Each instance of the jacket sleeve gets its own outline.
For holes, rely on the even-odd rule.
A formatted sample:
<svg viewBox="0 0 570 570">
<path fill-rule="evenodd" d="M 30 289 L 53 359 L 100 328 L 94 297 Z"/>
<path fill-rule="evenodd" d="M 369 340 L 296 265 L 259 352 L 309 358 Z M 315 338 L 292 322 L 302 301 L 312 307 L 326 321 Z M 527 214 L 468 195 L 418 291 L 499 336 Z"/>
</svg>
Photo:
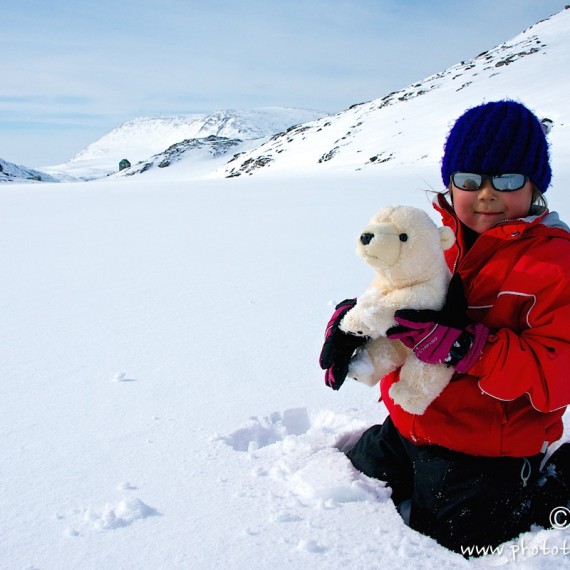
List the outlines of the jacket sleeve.
<svg viewBox="0 0 570 570">
<path fill-rule="evenodd" d="M 509 297 L 514 309 L 520 311 L 520 333 L 505 327 L 491 332 L 481 357 L 468 374 L 478 377 L 480 390 L 491 396 L 504 401 L 511 401 L 526 394 L 534 408 L 542 412 L 548 412 L 570 405 L 570 269 L 560 265 L 556 267 L 550 265 L 547 272 L 528 280 L 530 288 L 528 293 L 502 292 L 499 296 Z"/>
</svg>

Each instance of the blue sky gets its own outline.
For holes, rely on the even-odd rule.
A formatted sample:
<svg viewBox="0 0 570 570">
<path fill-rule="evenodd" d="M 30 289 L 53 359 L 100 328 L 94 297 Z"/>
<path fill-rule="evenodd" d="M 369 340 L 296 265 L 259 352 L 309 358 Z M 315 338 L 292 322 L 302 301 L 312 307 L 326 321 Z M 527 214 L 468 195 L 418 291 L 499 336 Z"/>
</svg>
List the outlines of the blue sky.
<svg viewBox="0 0 570 570">
<path fill-rule="evenodd" d="M 353 104 L 378 98 L 499 44 L 564 7 L 564 2 L 555 0 L 121 0 L 52 0 L 8 0 L 2 8 L 0 87 L 0 159 L 35 167 L 62 163 L 118 125 L 135 117 L 208 112 L 222 109 L 286 106 L 337 112 Z"/>
</svg>

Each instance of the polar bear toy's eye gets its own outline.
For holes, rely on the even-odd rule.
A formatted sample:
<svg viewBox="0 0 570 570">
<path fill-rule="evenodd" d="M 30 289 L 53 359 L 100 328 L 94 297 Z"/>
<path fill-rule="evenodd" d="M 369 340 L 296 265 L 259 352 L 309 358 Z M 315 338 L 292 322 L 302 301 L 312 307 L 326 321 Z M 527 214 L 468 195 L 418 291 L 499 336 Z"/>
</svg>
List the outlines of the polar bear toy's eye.
<svg viewBox="0 0 570 570">
<path fill-rule="evenodd" d="M 399 237 L 400 241 L 405 242 L 408 240 L 408 235 L 406 233 L 402 233 L 398 235 L 400 236 Z"/>
</svg>

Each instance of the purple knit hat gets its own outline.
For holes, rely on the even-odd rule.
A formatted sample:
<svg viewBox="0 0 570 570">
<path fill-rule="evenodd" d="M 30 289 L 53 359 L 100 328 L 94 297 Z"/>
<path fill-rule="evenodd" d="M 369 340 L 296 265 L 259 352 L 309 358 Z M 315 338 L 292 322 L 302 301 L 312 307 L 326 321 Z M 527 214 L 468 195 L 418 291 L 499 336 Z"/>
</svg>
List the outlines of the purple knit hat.
<svg viewBox="0 0 570 570">
<path fill-rule="evenodd" d="M 542 127 L 537 117 L 523 105 L 514 101 L 507 100 L 487 103 L 470 109 L 457 119 L 449 133 L 445 144 L 441 167 L 442 180 L 445 186 L 449 186 L 451 174 L 458 171 L 495 175 L 507 173 L 521 173 L 527 175 L 542 193 L 546 192 L 551 180 L 551 168 L 549 162 L 548 144 Z"/>
</svg>

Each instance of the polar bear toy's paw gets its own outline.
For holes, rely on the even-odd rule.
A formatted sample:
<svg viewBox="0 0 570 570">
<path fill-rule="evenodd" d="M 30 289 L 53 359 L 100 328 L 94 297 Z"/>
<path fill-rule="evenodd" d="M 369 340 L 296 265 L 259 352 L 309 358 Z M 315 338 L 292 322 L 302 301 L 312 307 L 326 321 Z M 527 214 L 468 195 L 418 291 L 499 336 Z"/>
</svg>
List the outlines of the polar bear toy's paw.
<svg viewBox="0 0 570 570">
<path fill-rule="evenodd" d="M 358 349 L 352 358 L 349 364 L 348 375 L 351 378 L 359 382 L 367 385 L 371 387 L 378 383 L 381 377 L 376 372 L 372 361 L 366 349 Z"/>
<path fill-rule="evenodd" d="M 347 312 L 340 325 L 340 329 L 344 332 L 359 336 L 372 336 L 372 332 L 364 323 L 358 310 L 356 307 Z"/>
</svg>

